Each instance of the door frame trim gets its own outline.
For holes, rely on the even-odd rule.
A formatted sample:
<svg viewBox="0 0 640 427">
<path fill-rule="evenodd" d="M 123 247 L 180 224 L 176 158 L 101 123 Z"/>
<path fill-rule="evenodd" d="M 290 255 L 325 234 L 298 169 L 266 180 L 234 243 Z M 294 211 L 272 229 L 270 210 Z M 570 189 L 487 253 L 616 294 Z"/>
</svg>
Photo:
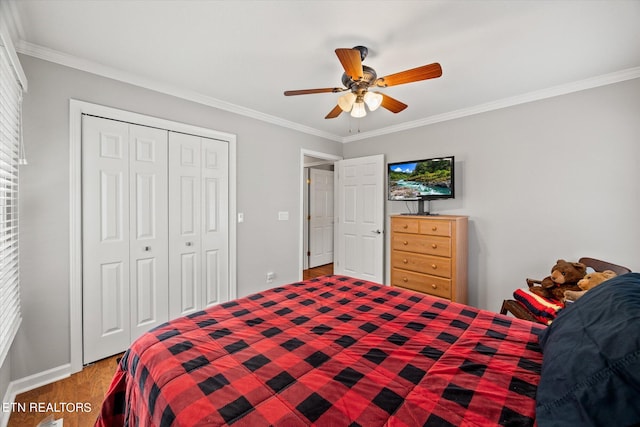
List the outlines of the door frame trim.
<svg viewBox="0 0 640 427">
<path fill-rule="evenodd" d="M 69 108 L 69 121 L 70 185 L 69 189 L 70 201 L 69 243 L 70 249 L 70 281 L 69 285 L 70 309 L 70 373 L 80 372 L 83 366 L 82 333 L 82 198 L 81 194 L 82 180 L 81 144 L 82 140 L 82 115 L 86 114 L 153 127 L 225 141 L 229 144 L 229 299 L 237 299 L 237 225 L 235 220 L 237 207 L 236 182 L 236 135 L 210 129 L 96 104 L 70 99 Z"/>
<path fill-rule="evenodd" d="M 335 162 L 343 159 L 342 156 L 320 152 L 310 150 L 301 148 L 300 152 L 299 175 L 300 190 L 299 195 L 300 204 L 299 205 L 299 216 L 300 220 L 299 235 L 299 242 L 298 251 L 299 257 L 298 280 L 303 280 L 304 260 L 304 227 L 305 221 L 304 217 L 305 187 L 305 182 L 306 182 L 304 173 L 305 165 L 305 156 L 307 156 L 327 160 L 327 162 Z M 334 242 L 334 254 L 335 252 L 335 240 Z M 335 200 L 335 193 L 334 195 L 334 202 Z M 334 210 L 335 208 L 335 201 L 334 203 Z"/>
</svg>

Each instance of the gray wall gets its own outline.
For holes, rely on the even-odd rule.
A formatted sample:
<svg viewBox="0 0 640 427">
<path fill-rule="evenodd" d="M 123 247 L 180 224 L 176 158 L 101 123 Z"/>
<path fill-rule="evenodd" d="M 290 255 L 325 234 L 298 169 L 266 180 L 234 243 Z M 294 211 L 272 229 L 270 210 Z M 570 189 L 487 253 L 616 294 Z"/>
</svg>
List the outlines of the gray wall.
<svg viewBox="0 0 640 427">
<path fill-rule="evenodd" d="M 69 363 L 69 213 L 69 102 L 71 98 L 226 132 L 237 135 L 237 210 L 244 213 L 245 220 L 237 228 L 238 295 L 242 296 L 272 286 L 266 283 L 266 271 L 277 273 L 274 285 L 298 280 L 300 225 L 300 148 L 337 155 L 342 153 L 342 144 L 144 89 L 22 55 L 20 59 L 29 81 L 29 90 L 24 99 L 24 135 L 29 165 L 21 170 L 21 263 L 23 322 L 12 349 L 12 379 L 18 379 Z M 290 221 L 278 221 L 277 211 L 290 211 Z"/>
<path fill-rule="evenodd" d="M 407 131 L 345 144 L 343 157 L 348 158 L 384 153 L 388 162 L 448 155 L 456 155 L 456 200 L 431 202 L 433 212 L 470 216 L 469 243 L 469 304 L 496 311 L 504 298 L 510 297 L 516 287 L 526 287 L 524 278 L 545 278 L 558 257 L 576 261 L 580 256 L 591 256 L 622 264 L 636 271 L 640 270 L 640 226 L 637 218 L 640 209 L 640 79 L 629 81 L 472 116 Z M 403 202 L 387 202 L 387 213 L 408 211 Z"/>
</svg>

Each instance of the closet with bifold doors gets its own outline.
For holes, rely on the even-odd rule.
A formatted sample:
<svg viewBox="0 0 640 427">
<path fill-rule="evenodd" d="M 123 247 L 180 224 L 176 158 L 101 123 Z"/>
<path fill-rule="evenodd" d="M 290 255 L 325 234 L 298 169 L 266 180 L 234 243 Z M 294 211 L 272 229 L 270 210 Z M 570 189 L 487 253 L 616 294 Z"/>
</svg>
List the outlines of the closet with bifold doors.
<svg viewBox="0 0 640 427">
<path fill-rule="evenodd" d="M 194 312 L 229 299 L 228 279 L 229 221 L 228 142 L 219 140 L 87 115 L 82 115 L 82 253 L 83 363 L 89 363 L 126 350 L 132 341 L 148 330 L 173 318 Z"/>
</svg>

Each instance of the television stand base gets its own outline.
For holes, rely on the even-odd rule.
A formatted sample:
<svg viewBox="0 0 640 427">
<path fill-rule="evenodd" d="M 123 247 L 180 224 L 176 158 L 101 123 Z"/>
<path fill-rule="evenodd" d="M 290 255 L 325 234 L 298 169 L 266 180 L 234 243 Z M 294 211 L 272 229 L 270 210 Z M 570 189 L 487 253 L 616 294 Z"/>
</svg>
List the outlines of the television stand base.
<svg viewBox="0 0 640 427">
<path fill-rule="evenodd" d="M 427 216 L 431 215 L 429 211 L 430 209 L 430 201 L 428 200 L 418 200 L 418 211 L 416 215 Z M 425 202 L 426 201 L 427 208 L 425 211 Z"/>
</svg>

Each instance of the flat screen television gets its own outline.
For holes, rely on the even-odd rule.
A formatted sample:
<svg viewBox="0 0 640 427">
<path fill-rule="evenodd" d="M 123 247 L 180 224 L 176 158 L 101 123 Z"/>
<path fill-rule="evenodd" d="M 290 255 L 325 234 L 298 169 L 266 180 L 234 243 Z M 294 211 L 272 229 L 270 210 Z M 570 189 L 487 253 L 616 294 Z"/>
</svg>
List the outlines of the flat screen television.
<svg viewBox="0 0 640 427">
<path fill-rule="evenodd" d="M 390 163 L 388 165 L 388 199 L 392 201 L 418 201 L 418 214 L 427 215 L 430 213 L 424 210 L 424 202 L 436 199 L 449 199 L 455 197 L 454 163 L 454 156 Z"/>
</svg>

